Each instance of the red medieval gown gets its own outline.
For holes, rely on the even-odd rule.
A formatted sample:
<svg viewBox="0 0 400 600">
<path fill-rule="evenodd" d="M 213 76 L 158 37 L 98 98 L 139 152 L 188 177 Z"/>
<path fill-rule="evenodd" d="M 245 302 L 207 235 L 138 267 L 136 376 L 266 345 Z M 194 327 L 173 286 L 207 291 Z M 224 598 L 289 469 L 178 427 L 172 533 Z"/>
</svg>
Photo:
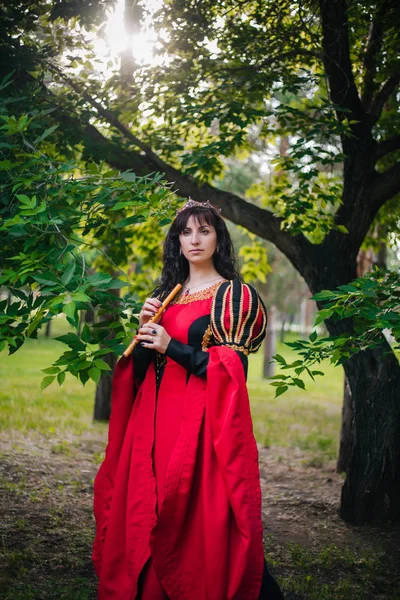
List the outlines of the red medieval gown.
<svg viewBox="0 0 400 600">
<path fill-rule="evenodd" d="M 258 600 L 264 565 L 262 538 L 261 499 L 257 448 L 254 438 L 246 382 L 248 353 L 258 350 L 265 335 L 267 319 L 265 307 L 254 288 L 237 280 L 220 282 L 198 293 L 180 297 L 169 305 L 159 322 L 172 338 L 164 355 L 147 348 L 135 347 L 133 359 L 120 359 L 113 378 L 112 411 L 106 455 L 97 475 L 94 486 L 95 500 L 96 536 L 93 549 L 93 560 L 99 580 L 98 600 Z"/>
</svg>

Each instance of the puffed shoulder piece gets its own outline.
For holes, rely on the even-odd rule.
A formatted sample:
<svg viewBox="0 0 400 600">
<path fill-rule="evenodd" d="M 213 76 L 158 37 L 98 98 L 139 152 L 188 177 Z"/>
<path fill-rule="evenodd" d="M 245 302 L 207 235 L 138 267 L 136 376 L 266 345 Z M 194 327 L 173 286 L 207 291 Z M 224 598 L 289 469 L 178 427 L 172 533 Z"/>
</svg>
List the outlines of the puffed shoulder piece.
<svg viewBox="0 0 400 600">
<path fill-rule="evenodd" d="M 249 284 L 242 283 L 237 279 L 221 283 L 214 298 L 211 309 L 211 327 L 214 340 L 216 345 L 222 344 L 227 345 L 246 354 L 256 352 L 259 348 L 266 334 L 267 320 L 267 312 L 264 304 L 256 290 Z"/>
</svg>

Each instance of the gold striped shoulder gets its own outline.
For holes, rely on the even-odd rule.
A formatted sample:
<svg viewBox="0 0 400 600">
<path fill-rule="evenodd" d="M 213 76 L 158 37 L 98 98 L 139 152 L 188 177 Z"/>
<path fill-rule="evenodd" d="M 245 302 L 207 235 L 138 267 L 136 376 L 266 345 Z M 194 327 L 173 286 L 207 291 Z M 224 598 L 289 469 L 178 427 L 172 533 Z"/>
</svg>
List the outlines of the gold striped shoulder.
<svg viewBox="0 0 400 600">
<path fill-rule="evenodd" d="M 212 334 L 216 344 L 223 344 L 246 353 L 257 351 L 265 337 L 267 322 L 267 313 L 264 305 L 259 295 L 252 286 L 235 279 L 221 285 L 214 296 L 211 309 L 211 326 Z"/>
</svg>

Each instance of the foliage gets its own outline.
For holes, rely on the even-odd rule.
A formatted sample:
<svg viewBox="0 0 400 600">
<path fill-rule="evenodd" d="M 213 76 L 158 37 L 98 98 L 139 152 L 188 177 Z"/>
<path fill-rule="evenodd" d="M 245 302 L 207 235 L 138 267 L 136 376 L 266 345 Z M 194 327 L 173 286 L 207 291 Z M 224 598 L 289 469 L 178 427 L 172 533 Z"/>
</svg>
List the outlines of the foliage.
<svg viewBox="0 0 400 600">
<path fill-rule="evenodd" d="M 266 283 L 267 275 L 271 272 L 271 268 L 269 264 L 266 249 L 265 242 L 250 232 L 247 232 L 247 236 L 250 240 L 251 244 L 242 244 L 237 255 L 243 259 L 243 263 L 241 267 L 241 274 L 246 282 L 259 282 Z M 245 231 L 242 227 L 243 232 Z"/>
<path fill-rule="evenodd" d="M 130 165 L 141 186 L 143 173 L 167 166 L 174 170 L 167 175 L 171 182 L 180 176 L 187 186 L 216 183 L 222 191 L 228 160 L 241 161 L 252 155 L 262 164 L 268 163 L 268 176 L 254 185 L 254 181 L 242 182 L 241 195 L 261 207 L 270 209 L 277 219 L 272 222 L 266 209 L 266 232 L 298 267 L 312 254 L 297 255 L 287 238 L 277 236 L 276 228 L 320 245 L 330 236 L 342 248 L 354 242 L 360 245 L 371 223 L 361 233 L 347 230 L 345 217 L 352 214 L 352 225 L 358 221 L 353 204 L 343 208 L 344 172 L 350 173 L 363 136 L 368 128 L 365 145 L 374 149 L 373 166 L 380 174 L 395 164 L 399 154 L 398 145 L 375 152 L 379 145 L 392 141 L 399 129 L 396 29 L 400 16 L 393 3 L 338 3 L 338 9 L 344 6 L 346 21 L 343 40 L 349 38 L 351 76 L 344 87 L 357 95 L 356 108 L 334 94 L 323 33 L 322 6 L 292 2 L 225 2 L 172 0 L 163 4 L 156 14 L 147 14 L 154 9 L 143 3 L 137 13 L 143 20 L 136 27 L 150 21 L 157 36 L 156 64 L 132 64 L 129 74 L 118 60 L 110 58 L 106 68 L 95 53 L 93 33 L 102 35 L 101 21 L 112 2 L 100 2 L 96 11 L 91 3 L 36 3 L 35 10 L 23 11 L 2 7 L 5 26 L 2 36 L 5 63 L 16 65 L 17 85 L 25 90 L 34 82 L 37 88 L 31 98 L 36 107 L 50 106 L 56 109 L 47 116 L 49 137 L 40 142 L 45 148 L 48 138 L 57 142 L 58 152 L 75 158 L 79 153 L 92 164 L 93 187 L 108 168 L 95 166 L 100 158 L 112 165 Z M 151 211 L 125 212 L 126 205 L 114 211 L 101 199 L 98 212 L 91 210 L 80 215 L 80 238 L 73 238 L 76 245 L 63 255 L 63 261 L 74 256 L 76 267 L 73 277 L 78 277 L 83 225 L 90 242 L 107 253 L 116 265 L 123 263 L 133 238 L 118 236 L 117 222 L 143 235 L 136 243 L 141 261 L 151 272 L 160 256 L 153 229 L 154 221 L 135 223 L 137 216 L 149 217 L 158 202 L 155 196 Z M 395 194 L 390 202 L 364 210 L 385 222 L 378 238 L 392 241 L 399 222 Z M 264 249 L 258 242 L 241 250 L 243 257 L 249 259 L 242 270 L 247 278 L 264 277 L 268 270 Z M 16 193 L 27 197 L 24 212 L 42 210 L 41 194 Z M 139 294 L 145 293 L 147 272 L 136 277 Z M 9 32 L 17 31 L 22 41 L 18 47 Z M 56 275 L 67 272 L 65 262 Z M 151 248 L 150 259 L 146 257 L 146 247 Z M 359 196 L 349 191 L 351 201 Z M 36 216 L 46 219 L 46 210 Z"/>
<path fill-rule="evenodd" d="M 387 330 L 394 340 L 393 350 L 400 351 L 400 273 L 376 268 L 347 285 L 340 286 L 335 290 L 324 290 L 311 297 L 325 306 L 318 312 L 314 325 L 316 326 L 329 318 L 336 321 L 351 320 L 351 329 L 337 336 L 318 337 L 317 331 L 313 331 L 307 340 L 297 340 L 286 344 L 295 350 L 302 358 L 289 363 L 279 353 L 273 357 L 279 364 L 282 370 L 294 371 L 294 375 L 278 374 L 271 378 L 275 380 L 271 385 L 276 387 L 276 398 L 293 385 L 305 390 L 305 384 L 302 376 L 307 374 L 314 380 L 315 376 L 325 374 L 321 371 L 313 370 L 314 366 L 327 359 L 334 365 L 342 364 L 356 353 L 387 343 L 384 334 Z"/>
<path fill-rule="evenodd" d="M 69 347 L 45 372 L 42 389 L 56 379 L 61 385 L 68 371 L 85 383 L 89 378 L 97 382 L 102 372 L 111 369 L 102 357 L 109 352 L 121 354 L 131 337 L 132 329 L 138 324 L 135 315 L 140 309 L 133 280 L 119 266 L 127 266 L 131 259 L 137 225 L 146 221 L 153 224 L 153 231 L 169 221 L 171 209 L 169 188 L 160 183 L 160 174 L 140 178 L 131 172 L 119 173 L 104 165 L 87 164 L 86 168 L 72 161 L 66 162 L 53 159 L 41 149 L 51 152 L 51 138 L 56 126 L 42 130 L 42 124 L 47 118 L 46 112 L 33 111 L 22 114 L 15 113 L 15 98 L 6 98 L 6 90 L 11 81 L 9 76 L 2 81 L 0 88 L 2 99 L 0 138 L 0 170 L 2 255 L 0 282 L 4 292 L 0 307 L 0 350 L 8 345 L 10 355 L 16 352 L 27 338 L 35 338 L 39 329 L 56 315 L 63 313 L 75 330 L 57 338 Z M 96 322 L 91 328 L 86 323 L 80 328 L 80 313 L 95 310 Z M 123 296 L 118 296 L 123 288 L 128 288 Z"/>
</svg>

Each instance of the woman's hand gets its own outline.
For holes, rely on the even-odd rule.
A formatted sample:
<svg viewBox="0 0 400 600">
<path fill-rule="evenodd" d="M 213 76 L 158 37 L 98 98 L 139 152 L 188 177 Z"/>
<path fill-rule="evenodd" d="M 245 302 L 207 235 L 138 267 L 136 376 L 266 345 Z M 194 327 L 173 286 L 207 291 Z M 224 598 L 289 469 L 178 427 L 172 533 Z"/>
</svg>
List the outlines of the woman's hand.
<svg viewBox="0 0 400 600">
<path fill-rule="evenodd" d="M 139 323 L 140 327 L 146 324 L 155 314 L 160 307 L 162 303 L 156 298 L 146 298 L 146 299 L 139 314 Z"/>
<path fill-rule="evenodd" d="M 135 337 L 140 341 L 143 347 L 152 349 L 156 350 L 162 354 L 164 354 L 171 339 L 171 337 L 161 325 L 151 322 L 153 323 L 148 323 L 139 328 L 138 333 Z"/>
</svg>

